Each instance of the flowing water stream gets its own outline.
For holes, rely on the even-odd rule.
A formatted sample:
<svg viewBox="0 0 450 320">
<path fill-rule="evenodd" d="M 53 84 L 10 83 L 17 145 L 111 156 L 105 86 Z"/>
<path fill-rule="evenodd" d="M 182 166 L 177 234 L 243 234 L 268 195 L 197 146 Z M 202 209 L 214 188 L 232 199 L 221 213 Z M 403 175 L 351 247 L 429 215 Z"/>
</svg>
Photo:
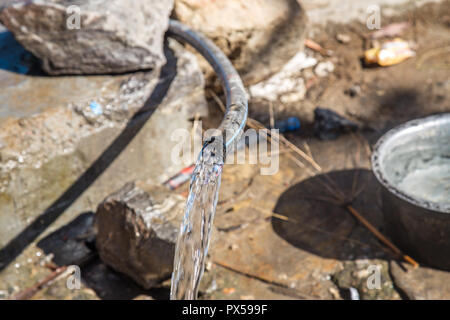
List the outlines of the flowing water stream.
<svg viewBox="0 0 450 320">
<path fill-rule="evenodd" d="M 193 300 L 197 298 L 198 288 L 204 270 L 205 260 L 208 250 L 212 226 L 217 203 L 222 171 L 224 162 L 223 152 L 216 149 L 219 144 L 213 143 L 207 144 L 204 147 L 196 165 L 191 182 L 187 204 L 177 243 L 175 255 L 170 298 L 178 300 L 182 299 L 187 300 Z"/>
<path fill-rule="evenodd" d="M 197 298 L 199 284 L 204 270 L 205 260 L 208 250 L 212 226 L 217 203 L 225 154 L 233 149 L 233 143 L 238 141 L 247 121 L 248 109 L 248 99 L 241 78 L 225 54 L 210 40 L 177 21 L 170 20 L 169 27 L 169 35 L 189 44 L 195 48 L 210 63 L 221 82 L 225 93 L 227 103 L 224 118 L 218 129 L 219 134 L 213 136 L 205 144 L 196 165 L 191 181 L 190 190 L 183 220 L 177 242 L 173 269 L 170 299 L 187 299 L 192 300 Z"/>
</svg>

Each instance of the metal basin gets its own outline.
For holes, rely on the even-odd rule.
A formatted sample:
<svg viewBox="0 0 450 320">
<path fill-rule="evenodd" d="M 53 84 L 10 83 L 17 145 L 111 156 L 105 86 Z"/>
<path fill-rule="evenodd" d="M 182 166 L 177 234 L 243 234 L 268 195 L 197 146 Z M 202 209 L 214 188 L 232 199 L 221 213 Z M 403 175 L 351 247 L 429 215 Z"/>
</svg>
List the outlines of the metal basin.
<svg viewBox="0 0 450 320">
<path fill-rule="evenodd" d="M 375 146 L 372 156 L 372 168 L 374 173 L 381 185 L 382 207 L 386 231 L 393 241 L 397 245 L 412 257 L 430 266 L 450 270 L 450 112 L 425 118 L 411 121 L 391 130 L 381 137 Z"/>
</svg>

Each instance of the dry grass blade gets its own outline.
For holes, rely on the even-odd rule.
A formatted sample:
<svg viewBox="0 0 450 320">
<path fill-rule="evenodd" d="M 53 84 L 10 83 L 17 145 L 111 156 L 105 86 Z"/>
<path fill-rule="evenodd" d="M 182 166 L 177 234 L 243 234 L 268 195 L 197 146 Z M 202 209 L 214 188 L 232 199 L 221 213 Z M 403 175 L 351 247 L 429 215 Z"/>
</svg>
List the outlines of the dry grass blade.
<svg viewBox="0 0 450 320">
<path fill-rule="evenodd" d="M 318 171 L 322 171 L 322 168 L 317 164 L 315 160 L 296 146 L 287 139 L 281 134 L 272 135 L 271 131 L 266 128 L 266 127 L 256 120 L 251 118 L 249 118 L 247 122 L 247 124 L 250 128 L 264 130 L 268 136 L 269 137 L 277 142 L 282 144 L 291 149 L 305 160 Z"/>
<path fill-rule="evenodd" d="M 275 285 L 281 288 L 283 288 L 291 290 L 291 291 L 296 293 L 298 297 L 300 297 L 304 299 L 313 299 L 315 300 L 320 297 L 310 295 L 302 292 L 294 288 L 292 288 L 287 284 L 268 278 L 264 276 L 258 275 L 241 270 L 238 269 L 224 262 L 215 260 L 214 259 L 213 263 L 221 267 L 240 274 L 250 278 L 252 278 L 271 285 Z"/>
<path fill-rule="evenodd" d="M 274 128 L 275 126 L 274 114 L 273 103 L 271 102 L 269 102 L 269 107 L 270 123 L 270 128 Z"/>
<path fill-rule="evenodd" d="M 211 95 L 220 108 L 222 112 L 226 113 L 226 108 L 224 104 L 213 90 L 210 89 L 208 90 Z"/>
<path fill-rule="evenodd" d="M 47 287 L 57 278 L 61 275 L 67 270 L 67 266 L 63 266 L 58 268 L 45 278 L 41 281 L 40 281 L 31 287 L 21 292 L 14 296 L 11 300 L 27 300 L 31 298 L 38 292 L 43 289 Z"/>
<path fill-rule="evenodd" d="M 376 247 L 381 249 L 387 253 L 388 249 L 381 245 L 377 243 L 369 244 L 356 239 L 344 236 L 339 235 L 321 228 L 312 226 L 308 224 L 301 224 L 300 222 L 293 219 L 280 214 L 273 212 L 272 217 L 280 220 L 297 224 L 303 228 L 319 232 L 328 235 L 337 239 L 341 239 L 350 242 L 363 246 L 368 247 Z"/>
<path fill-rule="evenodd" d="M 382 234 L 368 221 L 357 212 L 351 205 L 347 205 L 346 208 L 352 215 L 356 218 L 368 229 L 382 242 L 387 246 L 395 253 L 406 261 L 413 265 L 415 268 L 419 266 L 419 264 L 414 260 L 410 257 L 402 253 L 402 251 L 390 241 Z"/>
</svg>

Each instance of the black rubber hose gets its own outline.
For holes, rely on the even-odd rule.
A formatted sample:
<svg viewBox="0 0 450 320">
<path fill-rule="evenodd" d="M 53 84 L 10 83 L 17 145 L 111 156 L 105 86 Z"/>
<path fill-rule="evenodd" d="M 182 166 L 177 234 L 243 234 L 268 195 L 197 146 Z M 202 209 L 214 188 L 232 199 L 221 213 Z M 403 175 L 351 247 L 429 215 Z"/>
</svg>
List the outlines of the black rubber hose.
<svg viewBox="0 0 450 320">
<path fill-rule="evenodd" d="M 220 80 L 226 95 L 226 111 L 223 120 L 218 128 L 221 132 L 224 143 L 225 155 L 233 149 L 233 142 L 238 140 L 242 133 L 246 123 L 248 114 L 248 101 L 246 91 L 239 75 L 225 54 L 210 40 L 199 33 L 194 31 L 187 26 L 175 20 L 170 20 L 168 32 L 168 35 L 182 42 L 189 44 L 194 48 L 210 63 Z"/>
</svg>

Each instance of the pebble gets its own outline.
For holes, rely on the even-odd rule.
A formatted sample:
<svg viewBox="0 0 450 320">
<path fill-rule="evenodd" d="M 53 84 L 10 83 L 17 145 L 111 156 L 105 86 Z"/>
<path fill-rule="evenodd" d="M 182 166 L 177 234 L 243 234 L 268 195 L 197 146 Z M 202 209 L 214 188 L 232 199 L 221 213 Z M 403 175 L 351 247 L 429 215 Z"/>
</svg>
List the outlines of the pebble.
<svg viewBox="0 0 450 320">
<path fill-rule="evenodd" d="M 347 91 L 348 94 L 352 97 L 358 96 L 361 92 L 361 87 L 358 85 L 354 85 L 350 87 Z"/>
<path fill-rule="evenodd" d="M 228 295 L 233 294 L 236 290 L 237 289 L 230 287 L 232 288 L 225 288 L 221 291 L 225 294 Z"/>
<path fill-rule="evenodd" d="M 283 280 L 287 280 L 288 278 L 288 276 L 284 273 L 283 273 L 278 276 L 279 278 L 279 279 Z"/>
<path fill-rule="evenodd" d="M 303 81 L 299 87 L 299 90 L 296 92 L 287 93 L 287 94 L 281 96 L 280 98 L 281 102 L 286 104 L 296 102 L 304 99 L 306 94 L 306 89 L 304 85 L 304 81 Z"/>
<path fill-rule="evenodd" d="M 341 297 L 338 290 L 336 288 L 332 287 L 331 288 L 330 286 L 329 291 L 335 300 L 336 299 L 340 299 Z"/>
<path fill-rule="evenodd" d="M 92 101 L 89 106 L 91 110 L 94 114 L 94 115 L 98 115 L 96 116 L 103 114 L 103 110 L 102 106 L 98 103 L 94 101 Z"/>
<path fill-rule="evenodd" d="M 237 250 L 239 247 L 237 244 L 233 244 L 229 246 L 229 249 L 233 251 Z"/>
<path fill-rule="evenodd" d="M 333 63 L 330 61 L 326 61 L 318 63 L 314 70 L 315 74 L 319 77 L 324 77 L 328 76 L 331 72 L 333 72 L 335 68 Z"/>
<path fill-rule="evenodd" d="M 217 290 L 218 288 L 217 284 L 215 279 L 213 279 L 210 285 L 206 291 L 206 293 L 211 293 Z"/>
<path fill-rule="evenodd" d="M 302 70 L 313 67 L 317 64 L 317 59 L 313 58 L 315 57 L 307 56 L 304 52 L 300 52 L 292 58 L 280 71 L 268 79 L 251 86 L 249 89 L 250 94 L 252 98 L 261 98 L 272 101 L 276 101 L 279 97 L 283 103 L 295 102 L 301 100 L 305 97 L 306 91 L 305 81 L 299 74 Z"/>
<path fill-rule="evenodd" d="M 349 288 L 350 294 L 350 299 L 353 300 L 360 300 L 360 298 L 359 293 L 357 289 L 353 287 L 351 287 Z"/>
<path fill-rule="evenodd" d="M 343 44 L 346 44 L 350 42 L 351 41 L 351 37 L 347 34 L 337 34 L 336 37 L 337 41 Z"/>
<path fill-rule="evenodd" d="M 353 272 L 353 276 L 354 276 L 361 279 L 363 278 L 367 278 L 371 273 L 368 269 L 364 269 L 360 270 Z"/>
<path fill-rule="evenodd" d="M 5 290 L 0 290 L 0 299 L 6 299 L 8 296 L 8 292 Z"/>
</svg>

